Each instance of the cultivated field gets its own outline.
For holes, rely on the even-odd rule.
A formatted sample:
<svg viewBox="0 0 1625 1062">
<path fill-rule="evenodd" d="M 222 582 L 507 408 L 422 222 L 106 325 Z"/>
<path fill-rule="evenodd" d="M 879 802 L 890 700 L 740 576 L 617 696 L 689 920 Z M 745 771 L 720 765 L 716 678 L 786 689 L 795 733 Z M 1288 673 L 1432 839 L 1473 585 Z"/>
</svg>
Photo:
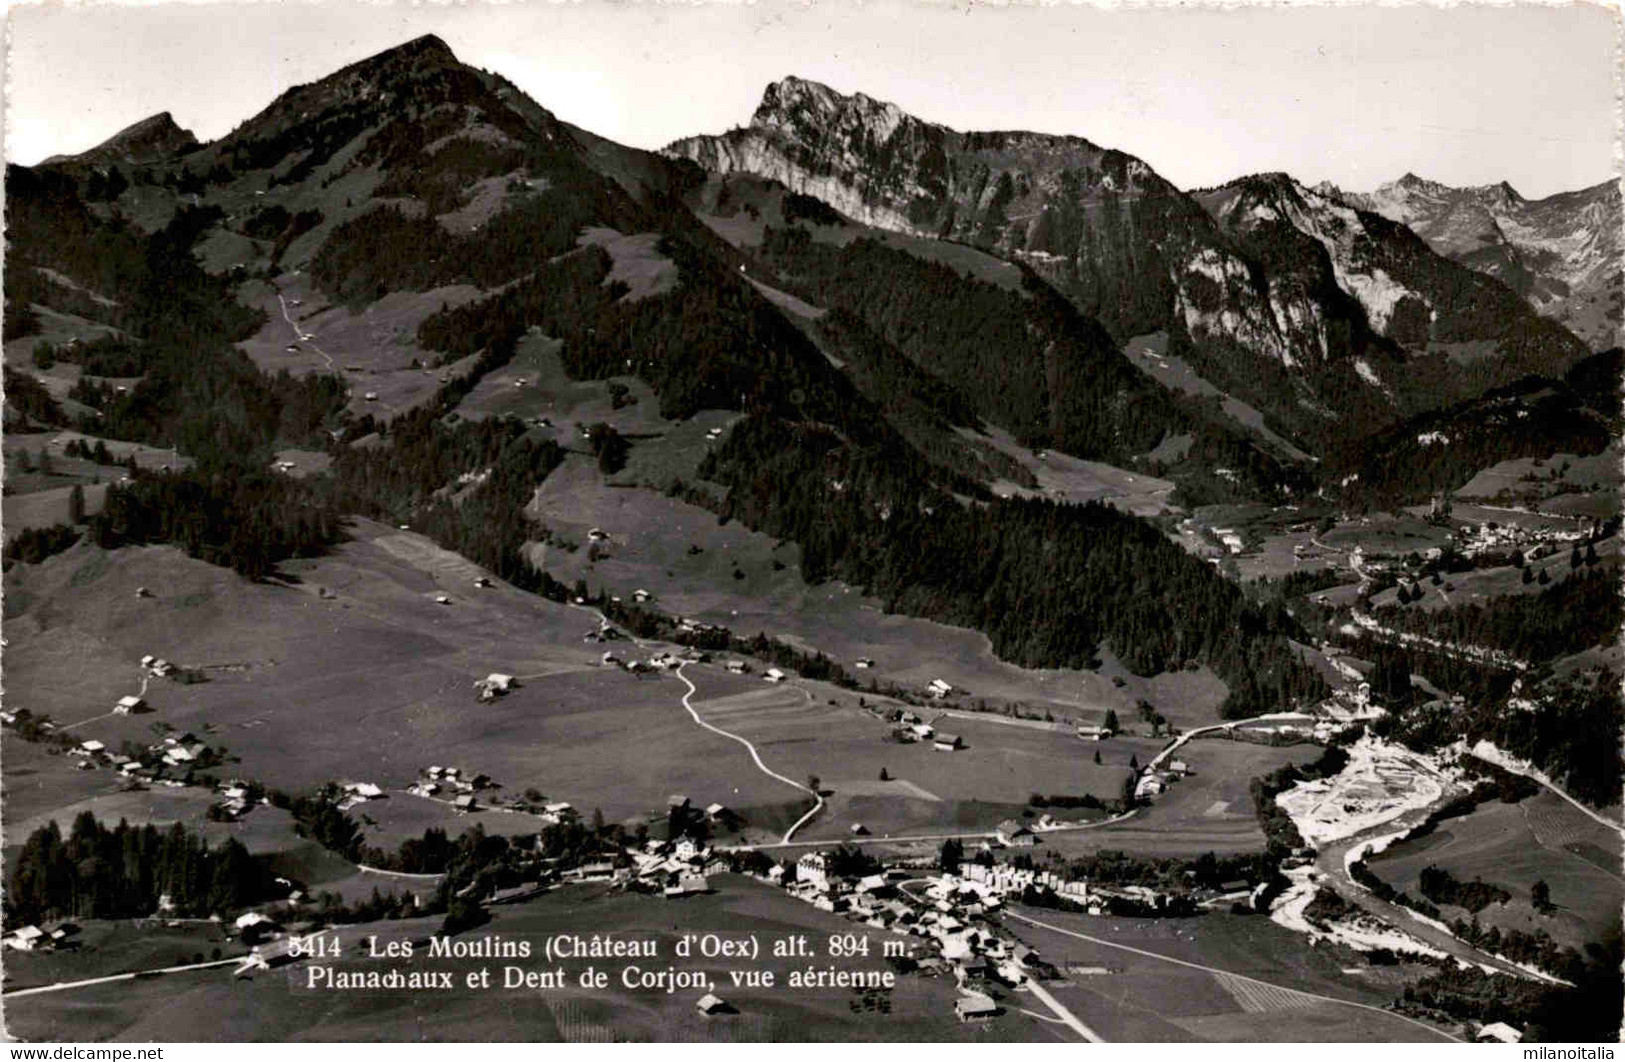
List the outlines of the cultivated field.
<svg viewBox="0 0 1625 1062">
<path fill-rule="evenodd" d="M 1397 844 L 1371 861 L 1371 868 L 1384 880 L 1415 897 L 1421 896 L 1418 880 L 1422 869 L 1436 864 L 1463 882 L 1480 879 L 1507 889 L 1513 896 L 1506 904 L 1493 904 L 1477 913 L 1480 924 L 1532 933 L 1542 928 L 1558 943 L 1583 950 L 1585 944 L 1618 934 L 1625 891 L 1619 835 L 1589 819 L 1559 797 L 1546 791 L 1515 805 L 1493 802 L 1484 804 L 1468 816 L 1446 820 L 1430 835 Z M 1536 914 L 1530 904 L 1530 888 L 1538 879 L 1547 882 L 1558 911 L 1549 917 Z M 1462 908 L 1441 906 L 1446 921 L 1473 916 Z"/>
<path fill-rule="evenodd" d="M 424 941 L 438 926 L 438 919 L 403 920 L 344 930 L 342 960 L 328 964 L 347 972 L 383 969 L 452 971 L 456 988 L 442 992 L 343 991 L 308 988 L 307 962 L 237 980 L 224 968 L 18 999 L 6 1009 L 11 1032 L 26 1039 L 161 1040 L 183 1014 L 190 1035 L 202 1040 L 369 1041 L 380 1027 L 413 1030 L 427 1040 L 466 1040 L 473 1029 L 481 1040 L 742 1040 L 899 1041 L 982 1040 L 1046 1041 L 1072 1035 L 1019 1013 L 1030 1002 L 1022 996 L 988 1027 L 961 1025 L 952 1014 L 955 991 L 951 978 L 901 977 L 890 992 L 834 988 L 791 990 L 783 987 L 790 971 L 808 967 L 809 959 L 771 956 L 772 942 L 805 933 L 821 969 L 832 962 L 824 954 L 829 934 L 853 934 L 859 928 L 748 879 L 722 876 L 715 895 L 688 898 L 678 907 L 663 899 L 580 888 L 565 889 L 524 905 L 496 908 L 490 924 L 463 936 L 476 939 L 487 933 L 531 944 L 531 959 L 430 959 Z M 567 960 L 555 965 L 541 956 L 544 940 L 559 933 L 657 941 L 656 959 Z M 621 969 L 630 965 L 653 971 L 700 970 L 737 1012 L 705 1018 L 693 1006 L 703 990 L 633 990 L 620 985 Z M 763 943 L 760 959 L 677 959 L 672 952 L 681 931 L 739 936 L 755 933 Z M 571 987 L 556 989 L 502 989 L 503 967 L 511 965 L 535 971 L 565 968 Z M 419 941 L 412 960 L 363 959 L 362 935 L 377 934 L 381 950 L 391 941 Z M 843 970 L 885 970 L 879 946 L 892 935 L 865 929 L 872 941 L 870 957 L 833 960 Z M 726 969 L 773 970 L 780 985 L 773 988 L 735 988 Z M 611 972 L 609 988 L 593 992 L 578 987 L 577 976 L 589 965 Z M 490 967 L 492 988 L 469 990 L 466 975 Z"/>
</svg>

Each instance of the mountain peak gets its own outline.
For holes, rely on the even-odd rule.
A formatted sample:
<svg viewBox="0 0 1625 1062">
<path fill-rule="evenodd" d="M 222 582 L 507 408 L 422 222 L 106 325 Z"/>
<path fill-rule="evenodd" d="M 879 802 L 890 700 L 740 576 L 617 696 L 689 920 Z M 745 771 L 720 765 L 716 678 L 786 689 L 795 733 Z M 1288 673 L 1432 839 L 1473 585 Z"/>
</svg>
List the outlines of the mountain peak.
<svg viewBox="0 0 1625 1062">
<path fill-rule="evenodd" d="M 75 162 L 94 164 L 142 164 L 163 159 L 195 147 L 198 142 L 193 134 L 178 125 L 167 110 L 133 123 L 98 145 L 80 154 L 71 156 L 52 156 L 44 164 Z"/>
</svg>

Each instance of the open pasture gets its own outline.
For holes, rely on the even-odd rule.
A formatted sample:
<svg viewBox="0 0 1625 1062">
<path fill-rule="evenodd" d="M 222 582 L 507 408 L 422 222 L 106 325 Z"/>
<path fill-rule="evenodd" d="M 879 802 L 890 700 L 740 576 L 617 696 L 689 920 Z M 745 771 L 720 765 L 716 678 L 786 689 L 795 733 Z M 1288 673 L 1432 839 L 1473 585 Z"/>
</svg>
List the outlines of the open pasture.
<svg viewBox="0 0 1625 1062">
<path fill-rule="evenodd" d="M 357 313 L 343 306 L 334 306 L 312 288 L 308 276 L 297 273 L 284 276 L 275 287 L 267 283 L 244 289 L 244 300 L 266 312 L 268 320 L 258 333 L 237 345 L 263 371 L 274 373 L 285 369 L 296 375 L 319 372 L 342 375 L 352 392 L 349 408 L 354 413 L 385 417 L 403 412 L 431 398 L 446 378 L 462 375 L 471 367 L 473 356 L 434 369 L 441 355 L 417 345 L 418 324 L 444 307 L 456 307 L 481 296 L 480 289 L 467 285 L 444 286 L 423 292 L 390 293 Z"/>
<path fill-rule="evenodd" d="M 1487 802 L 1468 815 L 1444 821 L 1429 835 L 1398 843 L 1369 862 L 1372 868 L 1385 882 L 1420 898 L 1419 875 L 1426 867 L 1436 864 L 1464 883 L 1477 879 L 1506 888 L 1513 895 L 1506 904 L 1492 904 L 1477 913 L 1480 924 L 1531 933 L 1542 928 L 1560 944 L 1582 949 L 1585 944 L 1619 932 L 1621 908 L 1625 903 L 1625 878 L 1622 874 L 1620 836 L 1593 821 L 1555 795 L 1544 791 L 1515 805 Z M 1529 900 L 1532 885 L 1544 879 L 1559 910 L 1550 916 L 1536 915 Z M 1473 916 L 1464 909 L 1440 905 L 1446 921 Z"/>
<path fill-rule="evenodd" d="M 1078 504 L 1099 500 L 1134 515 L 1153 517 L 1171 508 L 1169 500 L 1175 486 L 1174 482 L 1053 451 L 1043 451 L 1043 457 L 1016 442 L 1006 430 L 994 428 L 982 434 L 965 428 L 955 428 L 956 433 L 969 442 L 988 445 L 1014 460 L 1034 476 L 1038 484 L 1037 489 L 1030 489 L 1006 480 L 997 481 L 992 488 L 1000 496 L 1039 497 Z"/>
<path fill-rule="evenodd" d="M 1214 913 L 1196 919 L 1150 920 L 1087 916 L 1021 908 L 1017 912 L 1042 923 L 1107 942 L 1095 943 L 1012 919 L 1009 926 L 1057 967 L 1106 967 L 1107 973 L 1068 973 L 1064 984 L 1050 986 L 1053 993 L 1107 1040 L 1190 1041 L 1443 1041 L 1445 1037 L 1395 1017 L 1331 1001 L 1344 1000 L 1381 1008 L 1394 994 L 1348 980 L 1334 957 L 1310 946 L 1306 939 L 1261 917 Z M 1161 955 L 1208 968 L 1195 969 L 1154 957 Z"/>
<path fill-rule="evenodd" d="M 962 691 L 961 704 L 1021 702 L 1030 711 L 1050 711 L 1056 718 L 1098 722 L 1110 708 L 1132 726 L 1136 698 L 1143 698 L 1179 726 L 1212 722 L 1227 690 L 1208 669 L 1144 678 L 1109 669 L 1109 653 L 1104 652 L 1101 672 L 1021 668 L 998 659 L 983 633 L 882 611 L 878 601 L 837 580 L 809 587 L 799 578 L 799 548 L 732 523 L 722 524 L 710 512 L 651 491 L 607 487 L 589 459 L 572 455 L 541 485 L 530 513 L 576 549 L 553 545 L 533 549 L 531 558 L 567 584 L 584 578 L 592 589 L 628 597 L 637 588 L 650 590 L 662 610 L 726 626 L 742 636 L 765 630 L 808 651 L 822 651 L 862 681 L 869 679 L 920 689 L 939 676 Z M 597 526 L 609 537 L 594 551 L 588 549 L 587 532 Z M 873 658 L 873 669 L 855 669 L 856 659 Z M 628 475 L 640 458 L 636 446 Z"/>
</svg>

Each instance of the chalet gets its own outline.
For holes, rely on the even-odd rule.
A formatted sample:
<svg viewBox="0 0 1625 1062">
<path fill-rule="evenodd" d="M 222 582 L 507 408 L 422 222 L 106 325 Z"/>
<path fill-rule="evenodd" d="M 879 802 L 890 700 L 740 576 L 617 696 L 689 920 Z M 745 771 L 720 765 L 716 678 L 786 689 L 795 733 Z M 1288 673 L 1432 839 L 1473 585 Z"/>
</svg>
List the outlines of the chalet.
<svg viewBox="0 0 1625 1062">
<path fill-rule="evenodd" d="M 726 814 L 727 810 L 726 806 L 718 802 L 714 802 L 706 807 L 705 812 L 708 818 L 715 819 Z"/>
<path fill-rule="evenodd" d="M 369 391 L 364 394 L 364 399 L 369 402 L 378 400 L 378 396 L 377 392 Z"/>
<path fill-rule="evenodd" d="M 113 708 L 113 713 L 119 715 L 128 715 L 139 711 L 146 705 L 143 698 L 133 695 L 128 695 L 120 698 Z"/>
<path fill-rule="evenodd" d="M 9 711 L 0 711 L 0 723 L 9 726 L 15 724 L 17 716 L 15 712 Z"/>
<path fill-rule="evenodd" d="M 696 1007 L 699 1012 L 708 1016 L 720 1013 L 730 1012 L 734 1010 L 726 1001 L 711 993 L 706 993 L 696 1002 Z"/>
<path fill-rule="evenodd" d="M 869 669 L 874 666 L 874 662 L 871 658 L 861 657 L 856 660 L 854 666 L 859 669 Z"/>
<path fill-rule="evenodd" d="M 374 783 L 349 783 L 344 786 L 345 791 L 364 800 L 376 799 L 383 796 L 383 790 Z"/>
<path fill-rule="evenodd" d="M 747 666 L 745 662 L 741 660 L 729 660 L 725 666 L 730 673 L 739 674 L 744 674 L 747 670 Z"/>
<path fill-rule="evenodd" d="M 453 803 L 456 808 L 461 811 L 470 811 L 475 810 L 476 806 L 475 798 L 469 794 L 464 794 L 454 799 Z"/>
<path fill-rule="evenodd" d="M 1494 1022 L 1481 1027 L 1475 1037 L 1475 1042 L 1483 1043 L 1488 1042 L 1499 1042 L 1508 1044 L 1521 1042 L 1523 1033 L 1504 1022 Z"/>
<path fill-rule="evenodd" d="M 7 936 L 0 942 L 3 946 L 22 951 L 32 951 L 48 945 L 48 936 L 36 925 L 26 925 Z"/>
<path fill-rule="evenodd" d="M 251 911 L 240 916 L 234 922 L 234 928 L 240 932 L 262 925 L 275 926 L 275 921 L 260 913 Z"/>
<path fill-rule="evenodd" d="M 484 576 L 478 576 L 473 581 L 474 586 L 481 588 L 488 588 L 492 586 L 491 578 Z"/>
<path fill-rule="evenodd" d="M 1003 821 L 997 826 L 996 834 L 999 841 L 1004 845 L 1013 847 L 1034 845 L 1038 841 L 1033 832 L 1021 820 L 1012 818 Z"/>
<path fill-rule="evenodd" d="M 682 808 L 687 808 L 689 805 L 689 799 L 686 795 L 678 794 L 673 794 L 668 797 L 667 805 L 669 809 Z"/>
<path fill-rule="evenodd" d="M 854 836 L 864 836 L 869 834 L 869 830 L 861 823 L 852 823 L 849 828 L 850 834 Z"/>
<path fill-rule="evenodd" d="M 635 602 L 640 604 L 645 603 L 651 600 L 653 595 L 649 591 L 640 588 L 634 591 L 633 597 Z"/>
<path fill-rule="evenodd" d="M 935 732 L 933 727 L 924 723 L 915 723 L 909 727 L 909 730 L 917 739 L 924 740 L 932 738 Z"/>
<path fill-rule="evenodd" d="M 955 691 L 953 686 L 942 679 L 938 678 L 932 680 L 926 690 L 935 698 L 943 698 Z"/>
<path fill-rule="evenodd" d="M 97 740 L 86 740 L 79 745 L 76 751 L 80 754 L 90 756 L 95 756 L 106 752 L 106 747 L 103 743 Z"/>
<path fill-rule="evenodd" d="M 151 654 L 144 654 L 140 660 L 140 666 L 143 668 L 149 668 L 156 658 Z"/>
<path fill-rule="evenodd" d="M 560 821 L 576 817 L 576 811 L 569 802 L 551 802 L 544 806 L 544 813 Z"/>
<path fill-rule="evenodd" d="M 511 675 L 500 673 L 491 673 L 484 679 L 476 681 L 474 684 L 482 700 L 489 700 L 497 696 L 506 694 L 518 685 L 517 680 Z"/>
<path fill-rule="evenodd" d="M 625 666 L 621 658 L 616 656 L 613 652 L 607 651 L 602 654 L 601 660 L 604 665 L 608 666 L 612 665 L 619 666 Z"/>
<path fill-rule="evenodd" d="M 772 667 L 767 670 L 764 675 L 765 680 L 772 683 L 781 682 L 786 677 L 784 672 L 778 668 Z"/>
<path fill-rule="evenodd" d="M 442 605 L 448 605 L 451 603 L 451 599 L 448 594 L 442 593 L 435 594 L 435 603 Z"/>
<path fill-rule="evenodd" d="M 962 739 L 957 735 L 945 733 L 937 733 L 934 739 L 934 748 L 939 751 L 956 751 L 962 748 Z"/>
<path fill-rule="evenodd" d="M 589 541 L 596 542 L 604 540 L 608 538 L 607 534 L 599 528 L 594 527 L 589 530 L 588 535 Z"/>
<path fill-rule="evenodd" d="M 1139 799 L 1160 794 L 1165 790 L 1165 784 L 1153 774 L 1141 777 L 1135 788 L 1135 797 Z"/>
<path fill-rule="evenodd" d="M 1099 741 L 1107 739 L 1113 735 L 1113 731 L 1104 726 L 1086 725 L 1081 724 L 1076 727 L 1076 735 L 1079 739 Z"/>
<path fill-rule="evenodd" d="M 1172 760 L 1168 765 L 1169 770 L 1177 774 L 1182 775 L 1190 773 L 1190 769 L 1187 763 L 1182 760 Z"/>
</svg>

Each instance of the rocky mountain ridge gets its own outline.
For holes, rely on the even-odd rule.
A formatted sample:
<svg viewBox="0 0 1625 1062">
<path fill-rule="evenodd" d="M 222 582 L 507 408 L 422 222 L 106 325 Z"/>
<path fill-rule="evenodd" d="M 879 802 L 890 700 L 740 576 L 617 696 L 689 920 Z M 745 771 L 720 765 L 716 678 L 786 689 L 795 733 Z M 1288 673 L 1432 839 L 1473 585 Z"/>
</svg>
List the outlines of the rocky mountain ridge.
<svg viewBox="0 0 1625 1062">
<path fill-rule="evenodd" d="M 1563 324 L 1595 349 L 1619 344 L 1625 313 L 1625 221 L 1619 184 L 1616 180 L 1531 201 L 1506 182 L 1474 187 L 1454 187 L 1408 174 L 1369 193 L 1330 191 L 1355 207 L 1375 212 L 1410 227 L 1438 253 L 1502 281 L 1525 298 L 1540 313 Z"/>
</svg>

